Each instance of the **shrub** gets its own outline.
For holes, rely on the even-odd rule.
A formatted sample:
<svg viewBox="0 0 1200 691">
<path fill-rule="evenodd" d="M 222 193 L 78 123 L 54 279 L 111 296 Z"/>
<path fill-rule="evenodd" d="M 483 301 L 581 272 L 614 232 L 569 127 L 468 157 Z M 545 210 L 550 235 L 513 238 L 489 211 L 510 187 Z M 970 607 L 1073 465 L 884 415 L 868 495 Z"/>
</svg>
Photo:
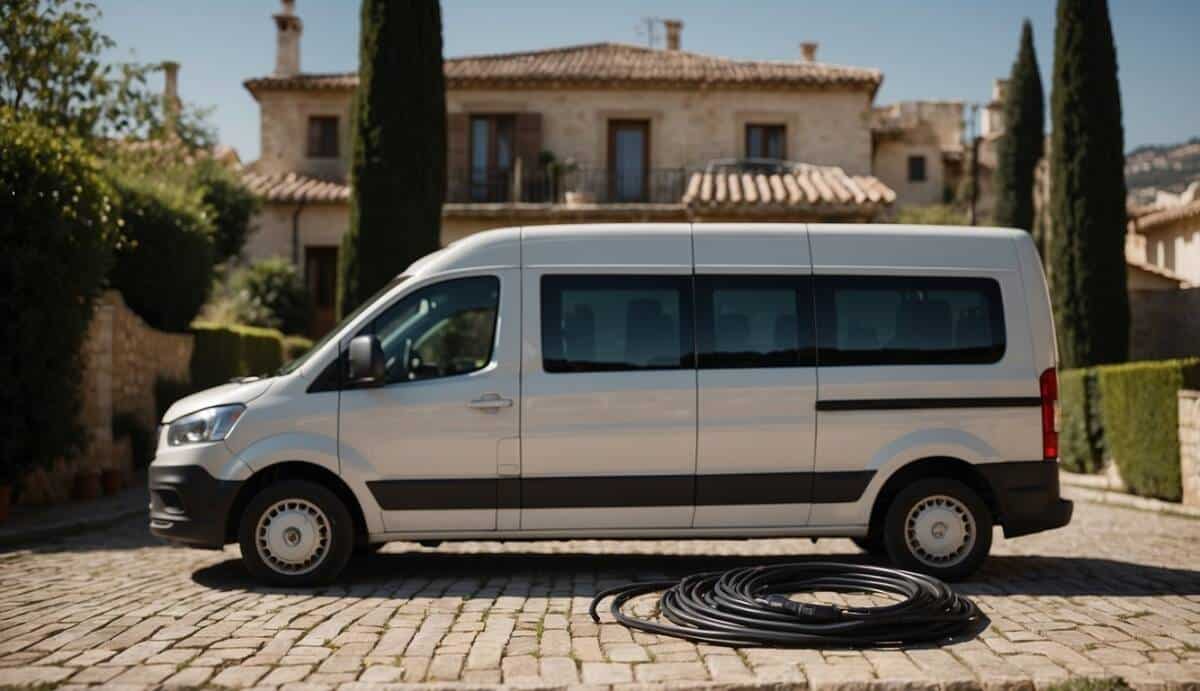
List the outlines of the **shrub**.
<svg viewBox="0 0 1200 691">
<path fill-rule="evenodd" d="M 213 240 L 216 260 L 220 262 L 240 255 L 249 233 L 251 219 L 259 207 L 259 199 L 248 190 L 236 174 L 217 161 L 210 158 L 205 158 L 195 162 L 192 168 L 191 182 L 201 190 L 201 202 L 211 210 L 214 229 Z"/>
<path fill-rule="evenodd" d="M 1104 445 L 1098 383 L 1095 369 L 1065 370 L 1059 374 L 1060 384 L 1059 392 L 1061 405 L 1060 458 L 1063 464 L 1068 470 L 1081 473 L 1094 473 L 1102 470 L 1104 463 Z"/>
<path fill-rule="evenodd" d="M 1132 363 L 1098 368 L 1099 385 L 1105 441 L 1129 489 L 1135 494 L 1175 501 L 1181 498 L 1180 450 L 1178 440 L 1178 390 L 1187 386 L 1194 386 L 1200 379 L 1200 359 Z"/>
<path fill-rule="evenodd" d="M 238 321 L 251 325 L 279 329 L 286 333 L 299 333 L 307 331 L 310 315 L 310 299 L 306 288 L 295 266 L 281 258 L 270 258 L 256 263 L 238 272 L 232 279 L 233 288 L 250 307 L 249 318 Z"/>
<path fill-rule="evenodd" d="M 197 390 L 219 385 L 238 377 L 268 374 L 280 369 L 284 360 L 283 335 L 276 330 L 236 325 L 221 325 L 198 322 L 191 327 L 195 339 L 192 359 L 190 364 L 191 384 Z"/>
<path fill-rule="evenodd" d="M 196 387 L 189 382 L 160 377 L 155 380 L 154 394 L 156 409 L 156 420 L 162 420 L 168 408 L 176 401 L 196 391 Z"/>
<path fill-rule="evenodd" d="M 960 226 L 967 225 L 968 221 L 967 213 L 963 209 L 947 204 L 920 206 L 907 205 L 903 207 L 898 211 L 895 222 L 905 224 L 945 226 Z"/>
<path fill-rule="evenodd" d="M 113 192 L 99 173 L 98 164 L 79 141 L 61 131 L 42 128 L 0 108 L 0 294 L 0 361 L 5 374 L 0 383 L 0 484 L 12 482 L 34 465 L 43 465 L 82 446 L 85 438 L 78 424 L 80 351 L 111 256 L 116 230 Z"/>
<path fill-rule="evenodd" d="M 314 344 L 312 340 L 305 337 L 291 335 L 293 336 L 285 336 L 283 341 L 284 349 L 284 357 L 285 363 L 296 359 L 302 356 L 310 350 Z"/>
<path fill-rule="evenodd" d="M 196 191 L 166 182 L 152 180 L 116 166 L 112 166 L 112 179 L 119 195 L 122 211 L 123 231 L 110 281 L 122 294 L 128 306 L 155 328 L 168 331 L 185 331 L 204 303 L 211 285 L 214 262 L 212 226 Z"/>
</svg>

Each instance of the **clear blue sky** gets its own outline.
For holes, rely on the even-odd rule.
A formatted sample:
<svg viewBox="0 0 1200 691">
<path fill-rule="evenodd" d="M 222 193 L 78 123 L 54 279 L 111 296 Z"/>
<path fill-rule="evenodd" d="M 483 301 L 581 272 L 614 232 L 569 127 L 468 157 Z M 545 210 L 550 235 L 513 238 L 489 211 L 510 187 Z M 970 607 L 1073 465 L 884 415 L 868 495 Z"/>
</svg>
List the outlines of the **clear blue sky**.
<svg viewBox="0 0 1200 691">
<path fill-rule="evenodd" d="M 636 29 L 642 16 L 676 17 L 684 20 L 683 48 L 698 52 L 752 59 L 791 59 L 798 56 L 800 40 L 818 40 L 820 61 L 880 68 L 886 77 L 875 102 L 928 98 L 987 101 L 992 78 L 1007 75 L 1016 52 L 1021 18 L 1031 18 L 1048 100 L 1053 49 L 1054 0 L 1007 0 L 991 2 L 968 0 L 856 0 L 849 2 L 797 0 L 607 0 L 583 2 L 539 0 L 442 0 L 446 56 L 525 50 L 594 41 L 645 42 Z M 214 119 L 221 142 L 236 146 L 244 162 L 258 158 L 258 106 L 240 84 L 245 78 L 269 74 L 273 68 L 276 0 L 100 0 L 102 29 L 119 43 L 113 59 L 181 61 L 181 92 L 185 101 L 215 107 Z M 1117 44 L 1127 150 L 1146 143 L 1173 143 L 1200 135 L 1200 0 L 1112 0 L 1110 4 Z M 303 71 L 350 71 L 357 67 L 358 2 L 354 0 L 297 0 L 297 9 L 305 24 L 301 57 Z"/>
</svg>

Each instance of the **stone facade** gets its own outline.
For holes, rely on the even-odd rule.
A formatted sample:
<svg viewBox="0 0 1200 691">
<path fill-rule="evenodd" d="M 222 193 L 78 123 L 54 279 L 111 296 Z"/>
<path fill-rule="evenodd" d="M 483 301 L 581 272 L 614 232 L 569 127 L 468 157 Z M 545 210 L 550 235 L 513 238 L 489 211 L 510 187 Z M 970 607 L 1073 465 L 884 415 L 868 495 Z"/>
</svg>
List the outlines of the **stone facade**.
<svg viewBox="0 0 1200 691">
<path fill-rule="evenodd" d="M 1200 506 L 1200 390 L 1181 390 L 1178 395 L 1179 411 L 1179 435 L 1182 488 L 1182 502 L 1186 505 Z"/>
<path fill-rule="evenodd" d="M 958 101 L 908 101 L 874 109 L 872 113 L 872 129 L 874 133 L 872 173 L 895 191 L 902 204 L 926 205 L 943 203 L 954 194 L 963 174 L 963 103 Z M 916 179 L 909 173 L 910 159 L 915 157 L 924 160 L 924 179 Z"/>
</svg>

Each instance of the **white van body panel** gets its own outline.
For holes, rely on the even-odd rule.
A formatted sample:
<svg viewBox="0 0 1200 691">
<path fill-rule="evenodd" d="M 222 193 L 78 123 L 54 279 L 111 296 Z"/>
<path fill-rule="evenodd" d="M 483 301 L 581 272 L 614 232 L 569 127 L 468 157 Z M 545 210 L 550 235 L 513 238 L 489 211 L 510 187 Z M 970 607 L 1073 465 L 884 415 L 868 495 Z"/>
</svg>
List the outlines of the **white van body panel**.
<svg viewBox="0 0 1200 691">
<path fill-rule="evenodd" d="M 536 227 L 525 229 L 523 243 L 524 294 L 521 423 L 522 530 L 572 529 L 691 528 L 693 507 L 689 505 L 637 506 L 589 506 L 588 478 L 643 476 L 644 480 L 694 474 L 696 459 L 696 375 L 694 370 L 563 373 L 545 372 L 542 355 L 541 290 L 543 276 L 579 274 L 641 275 L 645 274 L 691 276 L 693 262 L 690 226 L 683 225 Z"/>
<path fill-rule="evenodd" d="M 776 368 L 698 369 L 698 420 L 697 501 L 694 528 L 803 526 L 808 523 L 811 504 L 805 495 L 811 488 L 816 436 L 817 371 L 815 366 Z M 703 276 L 740 276 L 745 275 L 811 278 L 811 261 L 807 232 L 803 223 L 749 228 L 733 224 L 705 224 L 694 227 L 695 271 L 698 280 Z M 777 484 L 792 485 L 792 501 L 730 504 L 704 494 L 747 474 L 770 476 Z M 737 319 L 738 315 L 716 315 L 719 341 L 720 320 Z M 770 330 L 776 325 L 754 324 L 755 329 Z"/>
</svg>

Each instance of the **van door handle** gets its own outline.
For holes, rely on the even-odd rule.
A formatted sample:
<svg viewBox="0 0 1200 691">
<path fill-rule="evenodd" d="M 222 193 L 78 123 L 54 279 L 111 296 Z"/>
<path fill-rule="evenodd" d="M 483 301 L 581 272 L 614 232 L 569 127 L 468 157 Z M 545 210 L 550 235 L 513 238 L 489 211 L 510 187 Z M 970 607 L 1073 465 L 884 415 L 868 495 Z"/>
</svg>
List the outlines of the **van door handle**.
<svg viewBox="0 0 1200 691">
<path fill-rule="evenodd" d="M 488 393 L 468 402 L 468 407 L 488 411 L 496 411 L 502 408 L 507 408 L 513 406 L 513 400 L 505 398 L 495 393 Z"/>
</svg>

